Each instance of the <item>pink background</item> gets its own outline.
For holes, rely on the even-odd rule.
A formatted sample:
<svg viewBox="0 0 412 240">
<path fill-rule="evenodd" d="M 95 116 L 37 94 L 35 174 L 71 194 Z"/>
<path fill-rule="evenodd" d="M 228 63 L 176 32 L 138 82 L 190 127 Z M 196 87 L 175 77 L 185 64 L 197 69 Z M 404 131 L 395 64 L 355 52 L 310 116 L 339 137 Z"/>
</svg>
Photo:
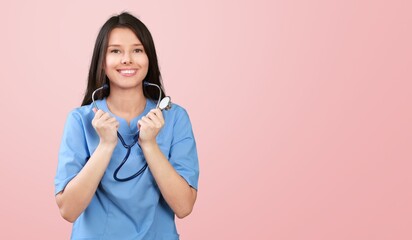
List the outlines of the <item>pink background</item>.
<svg viewBox="0 0 412 240">
<path fill-rule="evenodd" d="M 53 195 L 57 155 L 64 122 L 69 111 L 81 102 L 95 38 L 101 25 L 113 14 L 128 10 L 141 18 L 152 32 L 156 45 L 167 93 L 189 112 L 197 139 L 201 170 L 198 200 L 193 213 L 183 220 L 177 220 L 182 239 L 317 239 L 412 239 L 412 123 L 412 27 L 411 0 L 338 1 L 319 0 L 187 1 L 44 1 L 9 1 L 0 3 L 1 45 L 0 97 L 1 155 L 0 182 L 1 198 L 0 239 L 68 239 L 72 226 L 60 217 Z"/>
</svg>

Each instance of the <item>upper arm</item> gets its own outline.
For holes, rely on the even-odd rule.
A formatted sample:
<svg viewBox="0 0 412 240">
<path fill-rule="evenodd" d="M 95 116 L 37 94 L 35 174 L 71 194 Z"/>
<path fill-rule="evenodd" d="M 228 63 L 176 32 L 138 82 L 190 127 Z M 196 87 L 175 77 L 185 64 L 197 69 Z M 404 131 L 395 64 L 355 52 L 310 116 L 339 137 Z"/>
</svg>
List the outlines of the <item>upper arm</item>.
<svg viewBox="0 0 412 240">
<path fill-rule="evenodd" d="M 196 194 L 196 192 L 198 185 L 199 170 L 198 157 L 196 143 L 193 132 L 191 123 L 187 112 L 182 108 L 175 121 L 173 131 L 173 139 L 171 144 L 171 148 L 169 154 L 169 160 L 171 164 L 175 169 L 186 181 Z"/>
<path fill-rule="evenodd" d="M 84 128 L 82 120 L 80 114 L 76 112 L 72 111 L 67 118 L 60 146 L 58 157 L 58 162 L 56 174 L 54 181 L 55 187 L 55 193 L 56 197 L 61 195 L 61 193 L 69 182 L 78 174 L 85 164 L 90 155 L 87 146 Z"/>
</svg>

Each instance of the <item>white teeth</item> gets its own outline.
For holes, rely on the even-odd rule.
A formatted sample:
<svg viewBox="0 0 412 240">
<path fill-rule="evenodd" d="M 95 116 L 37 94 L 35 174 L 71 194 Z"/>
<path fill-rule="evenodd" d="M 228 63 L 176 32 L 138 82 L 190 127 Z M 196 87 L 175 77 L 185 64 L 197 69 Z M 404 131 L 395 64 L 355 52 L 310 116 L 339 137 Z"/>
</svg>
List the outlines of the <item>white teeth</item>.
<svg viewBox="0 0 412 240">
<path fill-rule="evenodd" d="M 120 73 L 125 74 L 133 74 L 137 71 L 135 70 L 120 70 Z"/>
</svg>

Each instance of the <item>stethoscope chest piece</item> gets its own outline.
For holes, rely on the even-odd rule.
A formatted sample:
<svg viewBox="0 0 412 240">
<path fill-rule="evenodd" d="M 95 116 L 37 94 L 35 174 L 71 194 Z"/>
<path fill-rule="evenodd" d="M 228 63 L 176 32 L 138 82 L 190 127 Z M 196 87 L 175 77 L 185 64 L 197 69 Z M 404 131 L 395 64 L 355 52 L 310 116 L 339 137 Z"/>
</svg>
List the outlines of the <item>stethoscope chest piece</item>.
<svg viewBox="0 0 412 240">
<path fill-rule="evenodd" d="M 158 106 L 160 110 L 167 110 L 171 109 L 171 98 L 168 96 L 167 96 L 163 98 L 160 102 Z"/>
</svg>

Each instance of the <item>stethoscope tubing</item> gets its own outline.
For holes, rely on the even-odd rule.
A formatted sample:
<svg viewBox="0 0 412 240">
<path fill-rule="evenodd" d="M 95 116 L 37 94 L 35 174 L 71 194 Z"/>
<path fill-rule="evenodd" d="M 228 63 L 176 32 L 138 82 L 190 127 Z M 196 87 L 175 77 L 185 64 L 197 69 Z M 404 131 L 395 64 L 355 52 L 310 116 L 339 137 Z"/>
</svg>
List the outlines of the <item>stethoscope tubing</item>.
<svg viewBox="0 0 412 240">
<path fill-rule="evenodd" d="M 139 130 L 138 128 L 137 132 L 133 138 L 133 142 L 131 144 L 127 144 L 119 132 L 120 131 L 117 131 L 117 135 L 124 148 L 126 148 L 127 152 L 124 158 L 117 168 L 116 169 L 113 174 L 113 177 L 116 181 L 123 182 L 131 180 L 137 177 L 143 173 L 146 169 L 148 167 L 147 162 L 134 174 L 128 177 L 124 178 L 120 178 L 117 176 L 119 171 L 122 167 L 127 161 L 130 155 L 132 147 L 136 144 L 141 150 L 141 148 L 138 142 L 139 134 Z M 94 96 L 95 96 L 95 93 L 101 90 L 109 88 L 107 84 L 104 84 L 103 86 L 95 90 L 92 94 L 92 99 L 93 107 L 97 110 L 99 109 L 96 104 Z M 154 86 L 158 88 L 159 90 L 159 98 L 156 107 L 158 109 L 161 101 L 161 95 L 162 91 L 160 87 L 156 84 L 149 83 L 145 82 L 143 86 Z"/>
</svg>

